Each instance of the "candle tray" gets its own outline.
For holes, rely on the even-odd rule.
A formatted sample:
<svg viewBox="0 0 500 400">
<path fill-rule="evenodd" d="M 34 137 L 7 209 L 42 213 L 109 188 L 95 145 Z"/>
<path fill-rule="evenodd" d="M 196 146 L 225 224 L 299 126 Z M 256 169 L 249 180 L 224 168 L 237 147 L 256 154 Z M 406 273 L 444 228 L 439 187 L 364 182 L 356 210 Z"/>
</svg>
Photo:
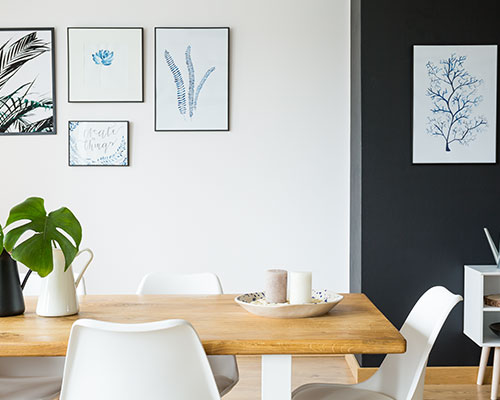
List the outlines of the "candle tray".
<svg viewBox="0 0 500 400">
<path fill-rule="evenodd" d="M 235 298 L 235 302 L 249 312 L 259 316 L 271 318 L 300 318 L 317 317 L 327 313 L 343 299 L 342 295 L 326 290 L 312 290 L 312 302 L 304 304 L 274 303 L 269 303 L 265 300 L 265 296 L 263 292 L 248 293 L 240 295 Z"/>
</svg>

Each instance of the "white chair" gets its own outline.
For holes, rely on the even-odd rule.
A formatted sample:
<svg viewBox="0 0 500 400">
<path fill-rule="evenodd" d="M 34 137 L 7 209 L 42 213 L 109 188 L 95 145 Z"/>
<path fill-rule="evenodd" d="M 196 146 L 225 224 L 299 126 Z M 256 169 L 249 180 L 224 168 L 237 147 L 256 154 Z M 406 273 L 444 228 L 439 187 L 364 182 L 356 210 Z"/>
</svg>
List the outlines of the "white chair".
<svg viewBox="0 0 500 400">
<path fill-rule="evenodd" d="M 425 369 L 430 351 L 447 317 L 456 304 L 462 300 L 461 296 L 453 294 L 443 287 L 433 287 L 423 294 L 410 313 L 400 331 L 407 341 L 407 350 L 405 354 L 388 355 L 376 373 L 370 378 L 364 382 L 353 385 L 309 384 L 301 386 L 292 393 L 292 400 L 390 400 L 423 400 Z"/>
<path fill-rule="evenodd" d="M 45 400 L 52 399 L 60 393 L 64 367 L 65 357 L 0 357 L 0 400 Z M 29 296 L 38 295 L 40 291 L 41 279 L 36 273 L 32 273 L 28 280 L 23 292 L 23 296 Z M 86 295 L 85 277 L 81 281 L 77 289 L 79 295 Z M 25 274 L 21 274 L 21 282 L 24 280 Z"/>
<path fill-rule="evenodd" d="M 189 322 L 182 320 L 169 320 L 138 324 L 122 324 L 82 319 L 74 323 L 70 334 L 60 400 L 108 400 L 112 399 L 129 400 L 145 399 L 152 400 L 174 399 L 179 400 L 219 400 L 220 396 L 205 353 L 197 334 Z"/>
<path fill-rule="evenodd" d="M 146 275 L 142 280 L 137 290 L 137 294 L 222 294 L 223 291 L 218 276 L 212 273 L 184 274 L 172 274 L 161 272 L 155 272 Z M 221 396 L 227 394 L 237 383 L 239 379 L 239 373 L 235 356 L 223 356 L 208 356 L 209 361 Z"/>
</svg>

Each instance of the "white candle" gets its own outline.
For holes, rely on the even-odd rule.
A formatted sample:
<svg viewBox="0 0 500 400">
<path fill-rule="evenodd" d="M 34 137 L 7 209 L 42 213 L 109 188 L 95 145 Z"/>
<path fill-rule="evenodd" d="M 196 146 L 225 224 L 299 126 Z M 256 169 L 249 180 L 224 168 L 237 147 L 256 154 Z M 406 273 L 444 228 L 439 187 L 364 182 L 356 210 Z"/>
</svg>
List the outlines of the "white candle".
<svg viewBox="0 0 500 400">
<path fill-rule="evenodd" d="M 304 272 L 290 271 L 289 274 L 289 300 L 290 304 L 303 304 L 311 302 L 312 286 L 312 272 Z"/>
<path fill-rule="evenodd" d="M 286 303 L 287 281 L 287 271 L 279 269 L 271 269 L 266 271 L 265 290 L 265 295 L 267 303 Z"/>
</svg>

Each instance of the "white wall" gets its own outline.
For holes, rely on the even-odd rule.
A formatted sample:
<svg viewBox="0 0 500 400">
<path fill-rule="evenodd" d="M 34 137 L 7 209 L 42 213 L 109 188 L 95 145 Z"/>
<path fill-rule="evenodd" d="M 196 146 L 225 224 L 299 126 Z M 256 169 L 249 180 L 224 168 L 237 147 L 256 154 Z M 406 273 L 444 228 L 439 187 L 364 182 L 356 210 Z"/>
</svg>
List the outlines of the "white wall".
<svg viewBox="0 0 500 400">
<path fill-rule="evenodd" d="M 84 1 L 52 0 L 48 2 L 27 0 L 22 3 L 12 1 L 2 4 L 2 26 L 19 27 L 55 26 L 56 30 L 57 111 L 58 135 L 46 137 L 0 137 L 0 175 L 3 181 L 0 199 L 0 221 L 4 224 L 10 207 L 31 195 L 45 197 L 48 211 L 65 205 L 74 211 L 84 227 L 83 246 L 92 247 L 97 257 L 87 273 L 90 293 L 117 293 L 134 291 L 142 275 L 151 270 L 166 270 L 174 272 L 213 271 L 221 277 L 226 293 L 262 289 L 263 271 L 270 267 L 283 266 L 290 269 L 308 269 L 314 272 L 314 287 L 348 291 L 349 114 L 349 0 L 184 0 L 88 0 Z M 214 133 L 192 132 L 154 132 L 154 26 L 231 26 L 231 131 Z M 132 104 L 67 104 L 66 26 L 143 26 L 145 30 L 145 102 Z M 87 167 L 71 168 L 67 166 L 67 119 L 126 119 L 131 121 L 131 166 L 125 168 Z"/>
</svg>

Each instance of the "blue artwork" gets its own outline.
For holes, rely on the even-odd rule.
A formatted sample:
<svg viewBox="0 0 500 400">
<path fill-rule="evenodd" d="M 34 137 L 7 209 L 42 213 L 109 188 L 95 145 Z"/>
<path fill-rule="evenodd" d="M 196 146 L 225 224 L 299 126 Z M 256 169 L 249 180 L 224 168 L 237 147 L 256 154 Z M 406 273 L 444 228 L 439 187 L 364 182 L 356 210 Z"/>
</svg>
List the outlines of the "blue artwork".
<svg viewBox="0 0 500 400">
<path fill-rule="evenodd" d="M 69 121 L 69 166 L 128 166 L 128 121 Z"/>
<path fill-rule="evenodd" d="M 104 50 L 100 49 L 96 53 L 92 54 L 92 58 L 95 64 L 100 65 L 106 66 L 110 66 L 112 64 L 114 57 L 114 52 L 109 50 Z"/>
<path fill-rule="evenodd" d="M 430 135 L 441 138 L 446 152 L 450 152 L 455 144 L 468 145 L 476 139 L 478 133 L 482 132 L 487 125 L 486 116 L 474 114 L 475 108 L 484 100 L 479 90 L 484 81 L 468 73 L 466 66 L 467 56 L 453 53 L 448 58 L 440 60 L 438 65 L 429 60 L 426 65 L 428 76 L 431 81 L 426 93 L 432 102 L 431 112 L 433 116 L 428 118 L 427 131 Z"/>
<path fill-rule="evenodd" d="M 155 28 L 155 131 L 227 131 L 229 127 L 229 28 Z"/>
<path fill-rule="evenodd" d="M 497 45 L 414 45 L 413 53 L 413 164 L 496 163 L 496 157 Z"/>
<path fill-rule="evenodd" d="M 191 45 L 188 45 L 185 52 L 185 57 L 188 74 L 188 100 L 186 103 L 186 91 L 184 81 L 181 72 L 170 53 L 165 48 L 164 55 L 167 64 L 173 76 L 177 92 L 177 106 L 181 115 L 185 116 L 187 111 L 189 111 L 189 118 L 193 118 L 194 114 L 196 110 L 200 93 L 209 76 L 214 72 L 215 67 L 211 67 L 207 70 L 195 90 L 195 72 L 193 62 L 191 56 Z"/>
</svg>

